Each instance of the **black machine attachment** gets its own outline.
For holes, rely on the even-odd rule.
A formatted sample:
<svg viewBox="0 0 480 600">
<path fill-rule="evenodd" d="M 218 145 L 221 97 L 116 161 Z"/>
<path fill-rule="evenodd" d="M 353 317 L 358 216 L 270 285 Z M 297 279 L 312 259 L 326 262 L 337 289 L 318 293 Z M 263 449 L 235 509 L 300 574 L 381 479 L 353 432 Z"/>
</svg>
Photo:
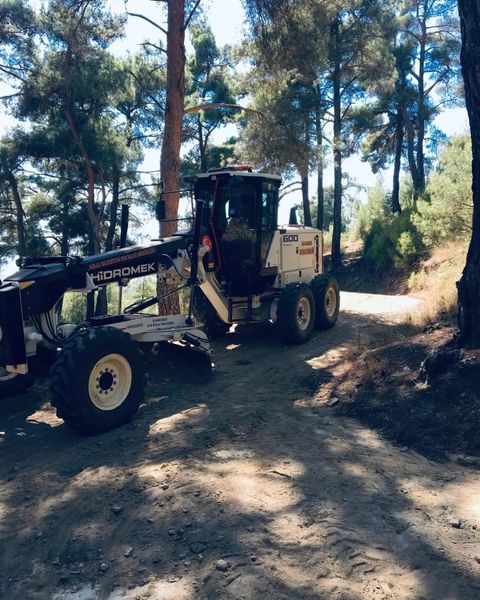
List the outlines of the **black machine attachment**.
<svg viewBox="0 0 480 600">
<path fill-rule="evenodd" d="M 18 285 L 11 283 L 6 283 L 0 286 L 0 365 L 26 365 L 26 351 L 23 324 L 23 316 L 20 289 Z"/>
</svg>

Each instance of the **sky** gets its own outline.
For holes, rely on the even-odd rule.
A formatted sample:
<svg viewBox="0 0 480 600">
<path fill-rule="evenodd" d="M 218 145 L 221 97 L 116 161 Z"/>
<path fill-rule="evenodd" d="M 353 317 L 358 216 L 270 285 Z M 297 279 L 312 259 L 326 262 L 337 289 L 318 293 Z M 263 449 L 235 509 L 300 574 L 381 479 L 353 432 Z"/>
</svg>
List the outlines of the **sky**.
<svg viewBox="0 0 480 600">
<path fill-rule="evenodd" d="M 241 40 L 244 26 L 244 13 L 240 0 L 203 0 L 202 4 L 219 46 L 236 43 Z M 147 38 L 158 40 L 159 33 L 155 28 L 139 18 L 130 17 L 127 24 L 126 37 L 116 42 L 111 48 L 114 53 L 120 55 L 137 50 L 139 44 Z M 466 111 L 460 108 L 446 110 L 436 119 L 436 125 L 449 136 L 463 133 L 468 130 Z M 368 188 L 375 184 L 377 176 L 373 174 L 368 163 L 362 162 L 357 154 L 344 161 L 344 170 L 362 186 Z M 139 13 L 158 21 L 158 5 L 150 0 L 129 0 L 125 4 L 124 0 L 108 0 L 113 12 L 124 13 L 126 5 L 129 12 Z M 279 224 L 287 223 L 291 206 L 301 204 L 301 196 L 299 192 L 286 196 L 281 203 L 279 213 Z M 154 170 L 159 168 L 159 150 L 150 150 L 146 152 L 144 170 Z M 12 124 L 11 118 L 0 112 L 0 134 L 7 130 Z M 156 221 L 146 224 L 144 231 L 147 236 L 155 237 L 158 232 L 158 225 Z M 330 160 L 324 175 L 326 185 L 331 185 L 333 181 L 333 167 Z M 387 188 L 391 179 L 391 169 L 382 173 Z M 312 176 L 310 187 L 313 194 L 315 190 L 315 177 Z M 225 138 L 232 135 L 231 125 L 223 134 Z M 221 131 L 213 141 L 219 142 L 223 140 Z M 41 5 L 41 0 L 34 0 L 33 4 Z M 191 49 L 187 39 L 187 52 Z M 365 200 L 366 195 L 361 193 L 361 199 Z M 4 88 L 0 88 L 1 94 Z"/>
</svg>

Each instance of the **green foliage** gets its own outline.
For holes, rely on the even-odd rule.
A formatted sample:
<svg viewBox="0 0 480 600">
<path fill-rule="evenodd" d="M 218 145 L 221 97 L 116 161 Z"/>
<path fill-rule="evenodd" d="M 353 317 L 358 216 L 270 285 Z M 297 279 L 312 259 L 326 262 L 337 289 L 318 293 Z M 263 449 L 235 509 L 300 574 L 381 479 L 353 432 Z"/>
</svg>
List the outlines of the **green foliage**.
<svg viewBox="0 0 480 600">
<path fill-rule="evenodd" d="M 122 288 L 122 309 L 129 305 L 156 295 L 156 276 L 150 276 L 132 281 L 127 287 Z M 71 292 L 65 294 L 62 305 L 61 318 L 62 322 L 66 322 L 79 324 L 85 321 L 87 305 L 86 299 L 86 295 L 81 293 Z M 117 314 L 119 307 L 120 289 L 117 284 L 112 284 L 107 286 L 107 292 L 108 314 Z M 145 312 L 155 314 L 158 307 L 154 306 Z"/>
<path fill-rule="evenodd" d="M 364 240 L 373 223 L 385 221 L 387 217 L 386 204 L 386 196 L 383 184 L 383 180 L 378 177 L 375 186 L 368 191 L 367 203 L 361 205 L 357 213 L 355 220 L 355 233 Z"/>
<path fill-rule="evenodd" d="M 467 135 L 462 135 L 451 139 L 441 154 L 439 168 L 431 177 L 428 183 L 426 198 L 418 202 L 418 214 L 413 215 L 413 221 L 427 247 L 432 247 L 449 240 L 465 239 L 471 233 L 472 211 L 472 176 L 471 163 L 472 159 L 471 138 Z"/>
<path fill-rule="evenodd" d="M 22 81 L 30 70 L 34 56 L 34 48 L 33 37 L 37 31 L 36 17 L 26 1 L 21 0 L 0 0 L 0 81 L 7 82 L 12 85 Z"/>
<path fill-rule="evenodd" d="M 61 315 L 61 322 L 63 322 L 79 324 L 85 322 L 87 308 L 86 295 L 79 293 L 69 292 L 64 295 L 63 299 Z"/>
<path fill-rule="evenodd" d="M 393 265 L 403 267 L 410 265 L 424 249 L 420 234 L 412 221 L 412 210 L 406 209 L 399 215 L 393 215 L 388 208 L 388 198 L 383 186 L 383 180 L 379 177 L 374 187 L 369 190 L 367 203 L 361 206 L 356 216 L 356 234 L 364 240 L 364 254 L 366 262 L 373 268 L 380 271 Z"/>
<path fill-rule="evenodd" d="M 374 220 L 364 238 L 364 256 L 367 264 L 374 269 L 380 271 L 392 266 L 407 267 L 415 260 L 424 249 L 421 237 L 411 219 L 411 212 L 407 210 L 398 215 Z"/>
<path fill-rule="evenodd" d="M 236 100 L 233 88 L 232 78 L 229 71 L 230 66 L 227 49 L 219 49 L 216 44 L 215 38 L 208 24 L 200 22 L 191 27 L 191 39 L 194 51 L 187 62 L 187 69 L 186 102 L 187 106 L 199 106 L 205 104 L 235 104 Z M 210 167 L 216 167 L 218 163 L 213 162 L 210 153 L 210 138 L 215 131 L 234 121 L 235 118 L 231 110 L 222 109 L 205 109 L 186 116 L 184 127 L 184 137 L 185 141 L 195 140 L 195 146 L 189 153 L 187 160 L 195 164 L 200 171 L 205 171 Z"/>
<path fill-rule="evenodd" d="M 425 196 L 416 203 L 412 202 L 412 187 L 405 184 L 403 188 L 402 202 L 403 212 L 395 218 L 387 208 L 388 201 L 380 179 L 369 193 L 368 202 L 359 209 L 356 219 L 356 232 L 364 241 L 364 251 L 367 262 L 379 270 L 391 265 L 406 266 L 410 265 L 426 250 L 447 242 L 465 239 L 470 233 L 472 215 L 471 192 L 472 179 L 471 166 L 471 141 L 469 136 L 463 135 L 451 139 L 441 154 L 438 170 L 432 174 L 428 183 Z"/>
</svg>

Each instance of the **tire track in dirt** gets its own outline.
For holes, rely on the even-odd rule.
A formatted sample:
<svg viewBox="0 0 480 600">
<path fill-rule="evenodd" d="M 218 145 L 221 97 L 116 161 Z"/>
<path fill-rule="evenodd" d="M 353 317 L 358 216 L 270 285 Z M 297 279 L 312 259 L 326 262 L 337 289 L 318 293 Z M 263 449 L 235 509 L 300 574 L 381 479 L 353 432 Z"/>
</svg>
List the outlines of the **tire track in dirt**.
<svg viewBox="0 0 480 600">
<path fill-rule="evenodd" d="M 392 315 L 362 314 L 357 306 L 357 312 L 343 313 L 335 329 L 317 334 L 305 345 L 290 348 L 279 342 L 272 327 L 240 328 L 216 343 L 216 374 L 206 386 L 194 384 L 182 373 L 159 371 L 150 381 L 145 405 L 131 425 L 99 437 L 81 438 L 69 432 L 44 405 L 46 391 L 37 388 L 29 402 L 0 413 L 3 459 L 0 465 L 0 504 L 2 519 L 0 593 L 6 598 L 104 599 L 163 598 L 167 600 L 258 599 L 264 597 L 279 600 L 475 600 L 479 597 L 478 564 L 475 560 L 480 519 L 474 506 L 478 484 L 473 473 L 456 466 L 436 464 L 393 446 L 355 421 L 335 416 L 315 396 L 318 386 L 331 379 L 361 331 L 364 339 L 379 341 L 395 334 Z M 453 529 L 448 520 L 460 511 L 463 528 Z"/>
</svg>

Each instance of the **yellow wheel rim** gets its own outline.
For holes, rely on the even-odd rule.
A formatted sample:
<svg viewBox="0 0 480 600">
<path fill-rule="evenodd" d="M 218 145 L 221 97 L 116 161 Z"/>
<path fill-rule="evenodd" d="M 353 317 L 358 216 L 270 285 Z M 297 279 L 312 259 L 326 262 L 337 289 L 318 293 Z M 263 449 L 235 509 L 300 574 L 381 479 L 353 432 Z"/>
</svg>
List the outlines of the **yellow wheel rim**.
<svg viewBox="0 0 480 600">
<path fill-rule="evenodd" d="M 298 301 L 297 312 L 297 323 L 300 330 L 305 331 L 308 327 L 310 323 L 311 319 L 311 307 L 310 303 L 307 298 L 303 297 Z"/>
<path fill-rule="evenodd" d="M 101 358 L 94 366 L 89 376 L 88 387 L 89 396 L 92 402 L 99 410 L 108 411 L 118 408 L 126 399 L 130 391 L 132 383 L 132 370 L 130 365 L 126 358 L 119 354 L 112 353 Z"/>
<path fill-rule="evenodd" d="M 329 287 L 326 292 L 325 299 L 325 309 L 328 317 L 331 318 L 334 316 L 337 308 L 337 296 L 334 287 Z"/>
</svg>

